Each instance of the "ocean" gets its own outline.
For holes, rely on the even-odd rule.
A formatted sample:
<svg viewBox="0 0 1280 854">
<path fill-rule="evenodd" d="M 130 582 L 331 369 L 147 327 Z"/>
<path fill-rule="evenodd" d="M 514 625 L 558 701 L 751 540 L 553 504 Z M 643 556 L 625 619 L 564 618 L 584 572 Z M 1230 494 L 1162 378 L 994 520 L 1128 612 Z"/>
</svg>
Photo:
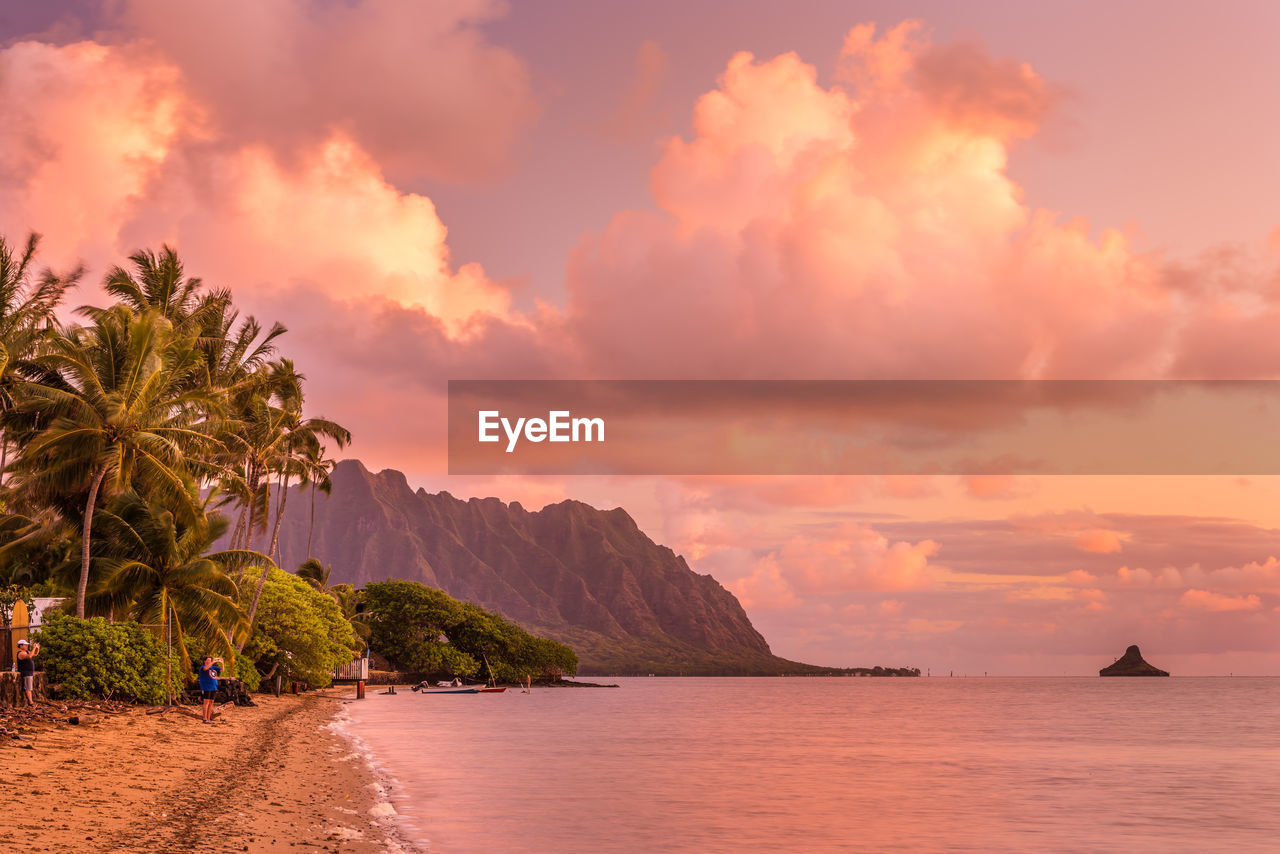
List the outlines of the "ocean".
<svg viewBox="0 0 1280 854">
<path fill-rule="evenodd" d="M 1257 678 L 1173 678 L 639 678 L 596 680 L 619 683 L 618 689 L 542 688 L 485 695 L 376 694 L 344 706 L 341 724 L 384 775 L 406 835 L 436 854 L 599 854 L 630 852 L 775 852 L 1280 851 L 1280 680 Z"/>
</svg>

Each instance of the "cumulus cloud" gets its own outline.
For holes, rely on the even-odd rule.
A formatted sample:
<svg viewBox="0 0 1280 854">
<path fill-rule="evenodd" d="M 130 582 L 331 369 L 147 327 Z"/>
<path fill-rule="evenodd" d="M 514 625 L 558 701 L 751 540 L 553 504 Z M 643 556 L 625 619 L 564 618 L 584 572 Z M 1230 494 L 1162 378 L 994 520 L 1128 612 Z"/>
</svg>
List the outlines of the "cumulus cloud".
<svg viewBox="0 0 1280 854">
<path fill-rule="evenodd" d="M 1097 583 L 1099 577 L 1086 571 L 1077 569 L 1069 572 L 1065 575 L 1065 580 L 1070 584 L 1083 587 Z"/>
<path fill-rule="evenodd" d="M 800 602 L 787 578 L 783 567 L 775 556 L 771 555 L 758 561 L 751 574 L 727 583 L 727 587 L 734 592 L 744 607 L 754 611 L 793 610 Z"/>
<path fill-rule="evenodd" d="M 930 585 L 929 558 L 937 554 L 939 544 L 930 540 L 913 543 L 902 541 L 892 542 L 868 526 L 852 522 L 825 533 L 823 538 L 794 537 L 771 556 L 786 567 L 788 577 L 796 589 L 805 594 L 825 594 L 858 591 L 886 591 L 919 589 Z"/>
<path fill-rule="evenodd" d="M 56 267 L 86 261 L 90 289 L 107 267 L 139 247 L 175 244 L 191 271 L 213 284 L 232 286 L 239 306 L 268 320 L 280 319 L 293 329 L 284 346 L 310 376 L 310 405 L 357 430 L 361 448 L 389 463 L 425 471 L 443 469 L 443 429 L 430 436 L 442 410 L 445 377 L 511 376 L 512 364 L 546 375 L 555 361 L 555 346 L 536 339 L 528 320 L 510 310 L 509 290 L 489 278 L 478 264 L 454 265 L 445 227 L 429 197 L 399 189 L 384 172 L 382 156 L 371 153 L 341 122 L 327 123 L 285 150 L 228 118 L 192 78 L 189 55 L 181 66 L 151 42 L 118 40 L 111 43 L 79 42 L 62 45 L 23 41 L 0 50 L 0 94 L 7 116 L 0 133 L 0 232 L 11 236 L 33 230 L 46 234 L 43 259 Z"/>
<path fill-rule="evenodd" d="M 1108 554 L 1117 553 L 1122 550 L 1126 537 L 1123 533 L 1112 530 L 1102 529 L 1093 529 L 1080 532 L 1075 539 L 1075 547 L 1082 551 L 1099 554 Z"/>
<path fill-rule="evenodd" d="M 399 191 L 385 180 L 376 162 L 350 139 L 337 134 L 284 166 L 268 148 L 252 146 L 206 158 L 191 152 L 182 153 L 167 175 L 190 186 L 198 184 L 199 175 L 212 168 L 221 178 L 195 205 L 182 196 L 161 200 L 128 226 L 128 233 L 138 239 L 166 231 L 202 267 L 258 290 L 301 282 L 337 298 L 355 301 L 382 300 L 398 306 L 422 309 L 439 321 L 450 338 L 467 337 L 481 317 L 507 315 L 509 292 L 490 281 L 477 263 L 453 269 L 446 239 L 448 233 L 429 198 Z"/>
<path fill-rule="evenodd" d="M 397 189 L 383 174 L 380 162 L 345 132 L 332 129 L 284 159 L 262 142 L 227 143 L 227 134 L 179 68 L 151 49 L 140 45 L 110 46 L 84 42 L 58 47 L 28 41 L 0 51 L 0 92 L 11 118 L 0 131 L 0 156 L 5 165 L 3 226 L 8 233 L 35 229 L 50 235 L 46 249 L 54 256 L 82 256 L 100 271 L 126 251 L 167 241 L 176 244 L 194 269 L 213 281 L 235 284 L 240 297 L 299 282 L 355 303 L 382 302 L 426 311 L 452 339 L 468 338 L 483 317 L 508 317 L 508 292 L 488 279 L 478 264 L 452 267 L 446 230 L 429 198 Z"/>
<path fill-rule="evenodd" d="M 134 216 L 151 190 L 153 178 L 179 140 L 201 139 L 206 131 L 201 108 L 186 96 L 179 70 L 143 48 L 113 48 L 86 41 L 58 47 L 40 42 L 20 42 L 0 50 L 0 102 L 5 105 L 6 120 L 0 124 L 0 227 L 11 237 L 31 229 L 46 233 L 45 257 L 65 263 L 83 254 L 114 259 L 120 224 Z"/>
<path fill-rule="evenodd" d="M 1189 609 L 1214 612 L 1241 611 L 1251 611 L 1260 609 L 1262 605 L 1260 598 L 1256 595 L 1233 596 L 1196 589 L 1187 589 L 1179 600 L 1181 605 Z"/>
<path fill-rule="evenodd" d="M 500 15 L 504 6 L 495 0 L 453 0 L 447 3 L 421 3 L 414 0 L 364 0 L 319 4 L 306 0 L 230 0 L 216 4 L 176 4 L 161 0 L 128 0 L 117 7 L 121 39 L 145 38 L 181 69 L 193 96 L 209 107 L 223 132 L 238 140 L 253 140 L 270 146 L 279 154 L 312 150 L 339 131 L 377 159 L 382 169 L 398 182 L 421 176 L 450 180 L 487 178 L 505 166 L 513 143 L 538 113 L 527 70 L 518 56 L 487 41 L 481 26 Z"/>
<path fill-rule="evenodd" d="M 697 565 L 702 568 L 715 567 L 717 575 L 748 609 L 762 608 L 776 610 L 812 607 L 845 594 L 926 589 L 933 583 L 929 558 L 937 553 L 938 545 L 928 540 L 916 543 L 891 542 L 866 525 L 850 523 L 818 535 L 795 536 L 775 548 L 751 558 L 742 550 L 722 549 L 707 556 Z"/>
<path fill-rule="evenodd" d="M 575 339 L 608 374 L 657 376 L 938 377 L 1102 377 L 1153 374 L 1163 366 L 1170 301 L 1151 262 L 1135 254 L 1117 231 L 1093 240 L 1085 223 L 1061 223 L 1052 213 L 1028 208 L 1005 170 L 1011 139 L 1030 132 L 1047 102 L 1034 73 L 972 51 L 938 52 L 910 26 L 876 39 L 863 27 L 845 42 L 846 82 L 823 86 L 814 68 L 792 53 L 762 61 L 745 52 L 731 58 L 718 84 L 695 105 L 692 139 L 670 139 L 651 175 L 658 212 L 620 213 L 603 232 L 583 238 L 568 269 L 568 324 Z M 964 80 L 949 90 L 938 81 L 943 69 L 961 68 Z M 650 346 L 659 333 L 665 347 Z"/>
</svg>

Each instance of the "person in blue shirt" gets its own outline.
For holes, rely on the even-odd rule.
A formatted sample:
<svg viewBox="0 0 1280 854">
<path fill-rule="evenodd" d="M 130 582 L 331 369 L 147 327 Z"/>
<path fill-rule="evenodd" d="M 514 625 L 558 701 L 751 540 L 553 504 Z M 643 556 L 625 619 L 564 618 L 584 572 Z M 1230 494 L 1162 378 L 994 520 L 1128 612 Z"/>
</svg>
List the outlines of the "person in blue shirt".
<svg viewBox="0 0 1280 854">
<path fill-rule="evenodd" d="M 199 681 L 203 705 L 203 722 L 212 725 L 213 707 L 218 687 L 217 679 L 222 670 L 223 659 L 205 655 L 199 670 Z"/>
</svg>

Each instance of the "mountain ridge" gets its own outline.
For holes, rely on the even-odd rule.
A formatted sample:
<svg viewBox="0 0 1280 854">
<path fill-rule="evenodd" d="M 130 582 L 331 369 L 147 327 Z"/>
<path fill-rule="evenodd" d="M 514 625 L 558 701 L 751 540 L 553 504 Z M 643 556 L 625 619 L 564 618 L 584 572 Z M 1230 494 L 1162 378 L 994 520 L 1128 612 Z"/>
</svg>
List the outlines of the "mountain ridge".
<svg viewBox="0 0 1280 854">
<path fill-rule="evenodd" d="M 359 460 L 343 460 L 333 469 L 331 494 L 315 493 L 312 556 L 333 567 L 332 583 L 363 584 L 392 577 L 418 581 L 507 616 L 529 630 L 569 644 L 578 652 L 582 674 L 619 674 L 754 675 L 831 671 L 775 657 L 761 634 L 754 628 L 738 600 L 712 577 L 694 572 L 680 555 L 650 539 L 623 508 L 600 510 L 570 498 L 535 511 L 491 497 L 462 500 L 447 492 L 431 493 L 410 487 L 404 473 L 391 469 L 371 473 Z M 311 515 L 310 491 L 291 487 L 281 528 L 281 561 L 293 568 L 306 558 Z"/>
</svg>

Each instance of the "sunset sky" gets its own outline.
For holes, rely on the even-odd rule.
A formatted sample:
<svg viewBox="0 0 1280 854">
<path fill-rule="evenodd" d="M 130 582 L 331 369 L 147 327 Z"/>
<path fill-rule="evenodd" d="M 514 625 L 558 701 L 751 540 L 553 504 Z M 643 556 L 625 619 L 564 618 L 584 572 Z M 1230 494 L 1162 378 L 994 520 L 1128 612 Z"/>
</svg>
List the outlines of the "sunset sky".
<svg viewBox="0 0 1280 854">
<path fill-rule="evenodd" d="M 778 655 L 826 665 L 914 665 L 935 673 L 1090 674 L 1137 642 L 1151 662 L 1176 674 L 1280 674 L 1280 477 L 448 477 L 444 395 L 448 379 L 1061 379 L 1280 378 L 1280 60 L 1277 3 L 949 3 L 767 2 L 542 3 L 242 0 L 200 5 L 151 0 L 0 6 L 0 235 L 44 234 L 44 263 L 90 270 L 73 304 L 99 300 L 102 274 L 135 249 L 173 243 L 194 275 L 231 288 L 245 312 L 289 326 L 284 348 L 309 378 L 309 410 L 339 420 L 356 434 L 350 453 L 372 468 L 399 468 L 415 486 L 539 505 L 567 498 L 629 509 L 645 531 L 733 590 Z"/>
</svg>

